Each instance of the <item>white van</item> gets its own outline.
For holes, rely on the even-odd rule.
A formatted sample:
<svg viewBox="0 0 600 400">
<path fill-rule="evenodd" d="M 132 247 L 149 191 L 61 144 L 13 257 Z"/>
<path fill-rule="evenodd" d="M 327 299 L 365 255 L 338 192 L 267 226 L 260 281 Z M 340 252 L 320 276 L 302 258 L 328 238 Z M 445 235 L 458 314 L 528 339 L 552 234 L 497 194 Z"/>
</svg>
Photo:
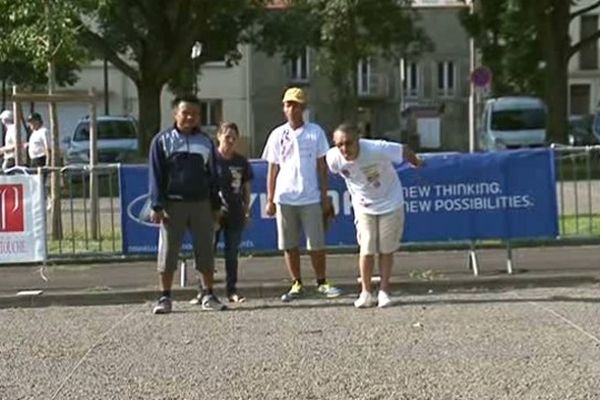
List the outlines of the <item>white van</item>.
<svg viewBox="0 0 600 400">
<path fill-rule="evenodd" d="M 484 108 L 480 138 L 480 149 L 488 151 L 523 148 L 528 147 L 541 147 L 546 145 L 547 134 L 546 125 L 547 114 L 546 107 L 543 101 L 536 97 L 516 96 L 514 97 L 500 97 L 487 100 Z"/>
</svg>

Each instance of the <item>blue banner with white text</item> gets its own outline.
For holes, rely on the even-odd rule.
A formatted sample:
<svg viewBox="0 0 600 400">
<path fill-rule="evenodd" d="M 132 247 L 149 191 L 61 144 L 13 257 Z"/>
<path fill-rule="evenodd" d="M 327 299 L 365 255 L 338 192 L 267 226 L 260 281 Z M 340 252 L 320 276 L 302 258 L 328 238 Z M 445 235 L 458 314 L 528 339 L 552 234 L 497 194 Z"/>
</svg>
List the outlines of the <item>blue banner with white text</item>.
<svg viewBox="0 0 600 400">
<path fill-rule="evenodd" d="M 431 242 L 494 239 L 512 239 L 554 237 L 558 236 L 558 222 L 553 153 L 548 148 L 471 154 L 453 153 L 423 155 L 427 164 L 418 170 L 404 164 L 396 166 L 403 186 L 406 216 L 403 242 Z M 148 185 L 148 167 L 123 165 L 120 170 L 123 252 L 128 254 L 157 252 L 158 227 L 141 220 L 139 215 L 147 197 Z M 245 252 L 276 250 L 276 227 L 274 219 L 265 215 L 266 193 L 265 187 L 267 164 L 257 160 L 251 162 L 255 178 L 252 184 L 251 208 L 252 218 L 243 235 L 241 247 Z M 355 246 L 356 241 L 350 195 L 341 176 L 330 176 L 329 191 L 337 215 L 327 231 L 328 246 Z M 191 250 L 190 243 L 186 238 L 183 251 Z"/>
</svg>

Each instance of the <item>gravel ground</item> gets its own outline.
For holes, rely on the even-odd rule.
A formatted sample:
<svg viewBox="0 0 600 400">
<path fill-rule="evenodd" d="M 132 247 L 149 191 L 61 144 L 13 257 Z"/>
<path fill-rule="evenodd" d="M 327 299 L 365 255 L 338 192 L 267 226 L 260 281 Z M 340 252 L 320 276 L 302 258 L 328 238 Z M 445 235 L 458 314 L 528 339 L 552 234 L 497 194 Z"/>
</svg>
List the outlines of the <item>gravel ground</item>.
<svg viewBox="0 0 600 400">
<path fill-rule="evenodd" d="M 404 296 L 393 308 L 357 310 L 350 306 L 353 298 L 347 297 L 334 301 L 304 300 L 284 305 L 276 300 L 253 300 L 232 311 L 206 314 L 188 303 L 175 303 L 175 313 L 167 316 L 150 315 L 151 304 L 138 305 L 0 310 L 0 399 L 382 399 L 596 399 L 600 397 L 600 286 L 563 289 L 531 289 L 514 291 L 431 294 L 424 296 Z"/>
</svg>

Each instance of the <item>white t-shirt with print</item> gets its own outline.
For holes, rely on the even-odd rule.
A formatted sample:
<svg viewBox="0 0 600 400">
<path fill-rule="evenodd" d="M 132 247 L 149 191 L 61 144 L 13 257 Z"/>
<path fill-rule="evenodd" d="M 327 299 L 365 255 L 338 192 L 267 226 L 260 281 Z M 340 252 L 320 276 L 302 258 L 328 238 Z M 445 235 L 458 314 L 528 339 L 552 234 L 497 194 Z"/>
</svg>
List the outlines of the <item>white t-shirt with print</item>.
<svg viewBox="0 0 600 400">
<path fill-rule="evenodd" d="M 303 205 L 321 202 L 317 166 L 317 159 L 325 156 L 329 148 L 329 144 L 325 134 L 321 127 L 313 123 L 306 122 L 298 129 L 294 130 L 286 123 L 274 129 L 270 134 L 262 154 L 262 158 L 270 163 L 278 164 L 280 169 L 276 179 L 274 198 L 275 203 L 290 205 Z"/>
<path fill-rule="evenodd" d="M 392 163 L 399 163 L 403 161 L 403 148 L 401 144 L 379 140 L 359 139 L 359 155 L 354 161 L 347 161 L 336 146 L 328 151 L 326 158 L 330 171 L 341 175 L 344 179 L 352 199 L 352 204 L 355 211 L 365 214 L 378 215 L 388 213 L 403 207 L 404 199 L 400 180 Z"/>
<path fill-rule="evenodd" d="M 46 149 L 49 148 L 49 137 L 48 130 L 43 126 L 35 130 L 31 134 L 28 143 L 28 150 L 29 158 L 33 159 L 45 156 L 46 154 Z"/>
</svg>

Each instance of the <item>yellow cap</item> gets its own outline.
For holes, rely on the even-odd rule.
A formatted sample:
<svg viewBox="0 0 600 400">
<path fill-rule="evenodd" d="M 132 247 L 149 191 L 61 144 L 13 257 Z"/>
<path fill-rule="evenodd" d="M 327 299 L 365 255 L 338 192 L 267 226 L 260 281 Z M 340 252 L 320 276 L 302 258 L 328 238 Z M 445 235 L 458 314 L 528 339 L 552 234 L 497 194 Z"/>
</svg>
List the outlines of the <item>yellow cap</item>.
<svg viewBox="0 0 600 400">
<path fill-rule="evenodd" d="M 296 102 L 301 104 L 305 104 L 306 103 L 306 99 L 304 91 L 301 89 L 296 87 L 292 87 L 292 88 L 287 89 L 285 93 L 282 101 L 285 103 L 286 102 Z"/>
</svg>

